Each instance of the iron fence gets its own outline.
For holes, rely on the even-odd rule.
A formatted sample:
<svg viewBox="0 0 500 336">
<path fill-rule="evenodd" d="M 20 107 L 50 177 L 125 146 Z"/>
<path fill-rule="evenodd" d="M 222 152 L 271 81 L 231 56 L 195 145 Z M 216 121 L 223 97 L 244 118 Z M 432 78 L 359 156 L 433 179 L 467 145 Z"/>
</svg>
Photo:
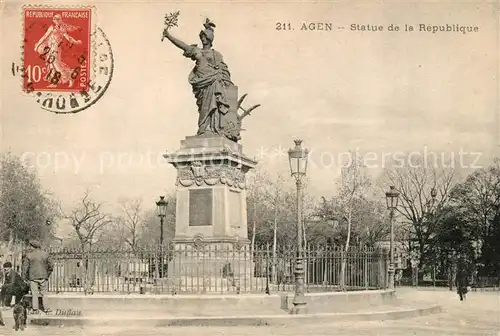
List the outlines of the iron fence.
<svg viewBox="0 0 500 336">
<path fill-rule="evenodd" d="M 194 244 L 172 244 L 160 247 L 130 250 L 114 249 L 95 249 L 89 251 L 62 249 L 54 249 L 50 251 L 55 267 L 49 281 L 49 292 L 80 292 L 87 291 L 98 292 L 175 294 L 190 293 L 256 293 L 289 292 L 294 290 L 296 251 L 291 247 L 279 248 L 274 252 L 271 246 L 260 246 L 252 251 L 249 245 L 239 245 L 228 243 L 206 243 L 201 246 Z M 387 287 L 388 254 L 381 250 L 352 247 L 347 252 L 341 247 L 329 247 L 307 247 L 304 252 L 305 276 L 305 287 L 307 292 L 324 291 L 382 289 Z"/>
</svg>

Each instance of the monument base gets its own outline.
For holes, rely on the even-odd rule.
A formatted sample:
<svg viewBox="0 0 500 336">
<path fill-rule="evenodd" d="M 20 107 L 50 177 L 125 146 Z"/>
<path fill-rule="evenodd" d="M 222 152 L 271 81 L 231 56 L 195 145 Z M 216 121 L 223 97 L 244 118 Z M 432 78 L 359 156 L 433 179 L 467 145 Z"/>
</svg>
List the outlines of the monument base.
<svg viewBox="0 0 500 336">
<path fill-rule="evenodd" d="M 205 237 L 234 237 L 247 238 L 246 189 L 246 173 L 257 163 L 245 156 L 240 145 L 220 136 L 193 136 L 181 141 L 181 148 L 174 153 L 163 155 L 177 169 L 176 192 L 176 221 L 175 238 L 201 235 Z"/>
<path fill-rule="evenodd" d="M 199 236 L 192 238 L 177 238 L 173 241 L 174 247 L 173 256 L 168 266 L 168 279 L 176 292 L 196 292 L 200 293 L 211 292 L 238 292 L 249 287 L 254 274 L 254 263 L 250 251 L 249 241 L 235 238 L 222 238 L 212 237 L 206 240 Z"/>
<path fill-rule="evenodd" d="M 172 254 L 169 258 L 168 273 L 169 282 L 175 291 L 196 292 L 240 291 L 243 287 L 246 291 L 251 288 L 254 272 L 254 265 L 250 251 L 250 241 L 248 241 L 246 203 L 246 174 L 258 163 L 242 153 L 242 146 L 222 136 L 208 135 L 187 137 L 181 143 L 181 148 L 175 152 L 163 155 L 177 170 L 176 189 L 176 223 Z"/>
</svg>

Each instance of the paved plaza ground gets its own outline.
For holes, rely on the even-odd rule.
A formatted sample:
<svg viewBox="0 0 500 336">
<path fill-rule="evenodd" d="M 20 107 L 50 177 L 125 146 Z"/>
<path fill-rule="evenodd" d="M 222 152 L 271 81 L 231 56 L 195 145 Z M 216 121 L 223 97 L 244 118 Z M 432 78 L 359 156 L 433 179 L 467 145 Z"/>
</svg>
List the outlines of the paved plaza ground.
<svg viewBox="0 0 500 336">
<path fill-rule="evenodd" d="M 124 323 L 123 327 L 45 327 L 29 326 L 22 335 L 39 335 L 62 336 L 78 335 L 87 336 L 155 336 L 160 335 L 183 336 L 189 335 L 204 336 L 234 336 L 267 335 L 286 336 L 359 335 L 392 335 L 396 336 L 433 335 L 440 336 L 463 335 L 500 336 L 500 292 L 476 292 L 470 293 L 466 301 L 460 302 L 455 293 L 444 290 L 427 290 L 399 289 L 397 295 L 407 300 L 413 300 L 423 302 L 440 302 L 445 312 L 428 316 L 407 319 L 369 322 L 364 322 L 305 324 L 299 327 L 295 326 L 227 327 L 175 327 L 153 328 L 136 328 L 132 325 Z M 0 329 L 0 335 L 12 335 L 17 334 L 12 328 L 11 319 L 6 319 L 7 326 Z M 4 311 L 5 315 L 11 312 Z"/>
</svg>

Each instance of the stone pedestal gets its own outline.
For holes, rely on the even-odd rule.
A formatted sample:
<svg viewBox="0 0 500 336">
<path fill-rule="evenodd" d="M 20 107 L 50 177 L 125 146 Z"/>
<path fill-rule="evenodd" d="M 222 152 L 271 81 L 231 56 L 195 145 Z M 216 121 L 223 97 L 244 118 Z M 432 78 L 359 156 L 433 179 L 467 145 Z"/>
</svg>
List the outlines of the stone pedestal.
<svg viewBox="0 0 500 336">
<path fill-rule="evenodd" d="M 202 278 L 209 279 L 223 276 L 223 269 L 231 268 L 236 279 L 240 270 L 247 276 L 253 272 L 251 257 L 248 250 L 249 244 L 247 229 L 246 194 L 246 173 L 258 163 L 245 156 L 242 151 L 242 146 L 223 137 L 215 136 L 193 136 L 181 141 L 181 148 L 174 153 L 168 153 L 163 156 L 177 169 L 176 194 L 176 227 L 173 241 L 175 248 L 174 257 L 169 266 L 169 277 L 182 278 Z"/>
<path fill-rule="evenodd" d="M 224 241 L 220 238 L 213 239 L 197 236 L 192 239 L 187 239 L 183 242 L 179 238 L 174 245 L 173 257 L 168 266 L 168 275 L 169 279 L 178 292 L 231 292 L 248 291 L 254 274 L 254 266 L 253 259 L 250 252 L 250 247 L 248 243 L 228 240 Z"/>
</svg>

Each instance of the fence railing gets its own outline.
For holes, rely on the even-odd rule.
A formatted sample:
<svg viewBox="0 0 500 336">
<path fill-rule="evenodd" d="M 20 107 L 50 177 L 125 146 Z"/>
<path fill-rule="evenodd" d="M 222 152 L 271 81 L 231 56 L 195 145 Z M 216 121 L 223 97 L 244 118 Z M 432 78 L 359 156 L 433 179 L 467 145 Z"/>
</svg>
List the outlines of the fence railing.
<svg viewBox="0 0 500 336">
<path fill-rule="evenodd" d="M 61 249 L 54 249 L 50 252 L 56 267 L 49 280 L 49 292 L 101 292 L 175 294 L 190 293 L 268 293 L 294 290 L 296 250 L 292 248 L 278 248 L 275 254 L 270 246 L 259 247 L 252 251 L 249 245 L 236 246 L 230 243 L 206 243 L 201 246 L 186 244 L 172 244 L 166 246 L 147 249 L 129 250 L 113 249 L 88 251 Z M 383 289 L 387 287 L 388 254 L 380 250 L 352 247 L 346 253 L 341 247 L 308 247 L 304 252 L 305 278 L 306 292 L 326 291 Z"/>
</svg>

